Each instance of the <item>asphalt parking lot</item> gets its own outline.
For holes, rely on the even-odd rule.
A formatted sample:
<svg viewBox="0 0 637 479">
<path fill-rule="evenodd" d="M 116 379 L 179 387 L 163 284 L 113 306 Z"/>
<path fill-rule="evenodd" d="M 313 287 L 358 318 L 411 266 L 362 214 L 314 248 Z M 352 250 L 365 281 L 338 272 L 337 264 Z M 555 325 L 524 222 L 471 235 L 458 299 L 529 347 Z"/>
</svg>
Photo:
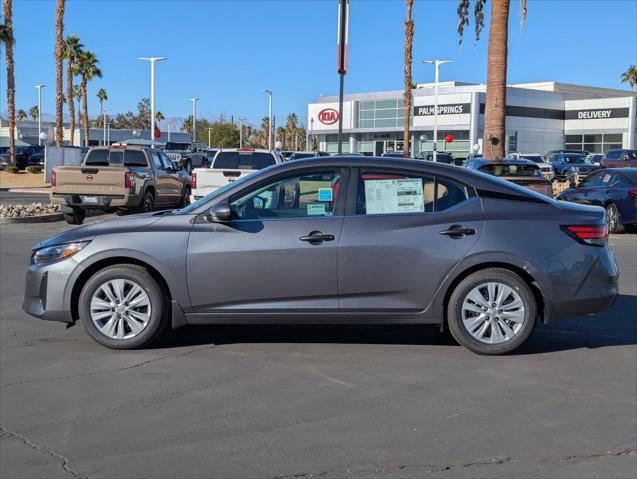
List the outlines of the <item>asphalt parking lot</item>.
<svg viewBox="0 0 637 479">
<path fill-rule="evenodd" d="M 612 310 L 589 318 L 574 318 L 536 329 L 529 341 L 512 356 L 482 358 L 462 348 L 434 327 L 362 326 L 193 327 L 177 330 L 150 350 L 115 352 L 100 347 L 78 326 L 67 330 L 63 324 L 42 322 L 21 312 L 24 274 L 32 244 L 67 227 L 64 223 L 35 225 L 2 225 L 0 236 L 0 476 L 16 478 L 145 477 L 172 478 L 296 478 L 527 477 L 560 478 L 637 477 L 637 234 L 617 235 L 610 239 L 621 272 L 620 296 Z"/>
</svg>

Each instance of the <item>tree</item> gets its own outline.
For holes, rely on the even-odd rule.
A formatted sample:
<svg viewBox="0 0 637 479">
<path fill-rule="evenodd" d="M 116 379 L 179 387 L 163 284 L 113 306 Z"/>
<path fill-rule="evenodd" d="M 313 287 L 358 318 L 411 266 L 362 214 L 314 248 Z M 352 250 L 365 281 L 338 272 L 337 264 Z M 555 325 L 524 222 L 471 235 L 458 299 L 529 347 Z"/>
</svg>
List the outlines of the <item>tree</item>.
<svg viewBox="0 0 637 479">
<path fill-rule="evenodd" d="M 637 83 L 637 65 L 630 65 L 628 69 L 622 74 L 621 79 L 621 83 L 629 83 L 632 90 Z"/>
<path fill-rule="evenodd" d="M 38 117 L 39 115 L 39 109 L 37 105 L 35 105 L 29 109 L 29 115 L 34 122 Z"/>
<path fill-rule="evenodd" d="M 163 121 L 165 118 L 162 112 L 161 111 L 157 111 L 155 115 L 155 121 L 158 122 Z"/>
<path fill-rule="evenodd" d="M 108 100 L 108 96 L 106 91 L 104 88 L 100 88 L 97 93 L 96 95 L 100 103 L 100 117 L 98 121 L 98 125 L 102 123 L 101 122 L 103 118 L 104 113 L 103 104 L 104 101 Z"/>
<path fill-rule="evenodd" d="M 82 50 L 83 46 L 76 35 L 71 35 L 66 37 L 64 44 L 64 57 L 67 63 L 66 72 L 66 100 L 69 112 L 70 139 L 70 143 L 72 146 L 74 142 L 75 124 L 75 99 L 78 99 L 78 107 L 80 99 L 74 92 L 73 78 L 75 73 L 79 72 L 77 62 L 79 54 Z"/>
<path fill-rule="evenodd" d="M 207 129 L 210 128 L 211 145 L 223 148 L 235 148 L 239 147 L 239 138 L 240 136 L 238 127 L 236 125 L 226 122 L 221 118 L 214 122 L 210 123 L 205 120 L 202 121 L 202 129 L 198 131 L 203 135 L 205 129 L 205 134 L 207 137 Z M 199 137 L 200 141 L 204 141 L 205 139 Z M 207 143 L 207 138 L 205 140 Z"/>
<path fill-rule="evenodd" d="M 61 147 L 63 142 L 63 66 L 65 45 L 63 37 L 63 22 L 65 6 L 65 0 L 56 0 L 56 7 L 55 30 L 55 63 L 56 71 L 55 124 L 55 143 L 57 147 Z"/>
<path fill-rule="evenodd" d="M 82 99 L 81 85 L 74 85 L 72 91 L 72 93 L 71 98 L 75 98 L 76 101 L 77 99 L 78 105 L 78 126 L 81 122 L 81 113 L 80 103 Z"/>
<path fill-rule="evenodd" d="M 27 115 L 27 114 L 23 109 L 19 109 L 17 112 L 17 117 L 18 121 L 23 121 L 26 119 Z"/>
<path fill-rule="evenodd" d="M 89 128 L 88 115 L 87 92 L 87 83 L 95 77 L 102 78 L 102 71 L 97 67 L 98 61 L 96 55 L 92 52 L 88 50 L 80 52 L 78 59 L 78 70 L 81 77 L 81 85 L 82 102 L 83 116 L 84 138 L 85 142 L 84 146 L 88 146 L 89 142 Z"/>
<path fill-rule="evenodd" d="M 407 158 L 410 156 L 410 149 L 409 145 L 410 139 L 410 135 L 409 126 L 411 113 L 412 97 L 411 91 L 412 87 L 412 50 L 414 30 L 414 24 L 412 20 L 412 12 L 413 0 L 406 0 L 407 14 L 404 28 L 405 32 L 404 55 L 404 129 L 403 137 L 404 147 L 403 155 Z"/>
<path fill-rule="evenodd" d="M 12 0 L 3 0 L 2 11 L 4 22 L 0 31 L 0 41 L 5 45 L 5 49 L 7 76 L 7 109 L 9 136 L 9 160 L 10 164 L 15 165 L 15 84 L 14 71 L 13 48 L 15 42 L 13 34 L 12 13 Z"/>
<path fill-rule="evenodd" d="M 492 148 L 483 147 L 484 158 L 491 159 L 505 156 L 506 122 L 506 90 L 507 68 L 508 38 L 508 22 L 510 6 L 510 0 L 491 0 L 491 15 L 489 29 L 487 70 L 487 83 L 483 145 L 491 144 Z M 459 19 L 458 30 L 461 45 L 464 27 L 469 24 L 469 10 L 470 0 L 460 0 L 457 9 Z M 484 27 L 484 6 L 487 0 L 475 0 L 474 16 L 475 20 L 475 33 L 476 41 L 480 40 L 480 35 Z M 522 15 L 522 26 L 526 18 L 526 0 L 520 0 Z"/>
</svg>

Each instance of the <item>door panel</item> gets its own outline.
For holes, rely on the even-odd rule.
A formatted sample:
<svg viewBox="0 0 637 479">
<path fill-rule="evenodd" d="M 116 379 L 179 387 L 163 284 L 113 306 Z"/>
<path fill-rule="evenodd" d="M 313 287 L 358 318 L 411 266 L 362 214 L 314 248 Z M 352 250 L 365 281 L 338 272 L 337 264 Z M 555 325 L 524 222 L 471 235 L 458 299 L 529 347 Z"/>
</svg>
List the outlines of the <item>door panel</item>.
<svg viewBox="0 0 637 479">
<path fill-rule="evenodd" d="M 247 220 L 235 221 L 228 224 L 196 224 L 191 234 L 187 255 L 188 285 L 193 307 L 196 312 L 236 311 L 314 309 L 338 309 L 337 275 L 337 248 L 343 221 L 342 217 L 319 217 L 308 219 L 264 220 Z M 314 231 L 320 231 L 334 236 L 334 240 L 314 244 L 299 239 Z"/>
</svg>

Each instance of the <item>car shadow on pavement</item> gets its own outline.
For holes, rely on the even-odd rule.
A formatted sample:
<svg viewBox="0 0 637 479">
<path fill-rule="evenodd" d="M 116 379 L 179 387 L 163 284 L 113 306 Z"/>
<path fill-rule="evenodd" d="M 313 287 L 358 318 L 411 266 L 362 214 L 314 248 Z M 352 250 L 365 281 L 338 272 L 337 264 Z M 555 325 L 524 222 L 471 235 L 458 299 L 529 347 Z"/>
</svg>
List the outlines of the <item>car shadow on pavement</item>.
<svg viewBox="0 0 637 479">
<path fill-rule="evenodd" d="M 262 343 L 297 343 L 370 344 L 396 344 L 434 346 L 453 346 L 457 344 L 448 332 L 441 333 L 436 325 L 340 325 L 234 325 L 190 326 L 171 331 L 164 335 L 153 345 L 153 349 L 182 347 L 209 344 Z M 620 295 L 612 309 L 591 317 L 581 317 L 557 321 L 548 325 L 539 325 L 528 340 L 513 354 L 520 355 L 535 354 L 583 348 L 596 348 L 637 344 L 637 296 L 627 295 Z"/>
</svg>

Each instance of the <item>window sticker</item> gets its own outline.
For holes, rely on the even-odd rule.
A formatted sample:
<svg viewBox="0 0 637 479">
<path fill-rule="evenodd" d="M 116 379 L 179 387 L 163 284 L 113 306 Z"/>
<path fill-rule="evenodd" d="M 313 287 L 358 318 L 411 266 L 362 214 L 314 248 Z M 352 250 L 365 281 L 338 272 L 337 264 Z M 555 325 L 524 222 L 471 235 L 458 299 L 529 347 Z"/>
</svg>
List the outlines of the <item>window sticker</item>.
<svg viewBox="0 0 637 479">
<path fill-rule="evenodd" d="M 323 201 L 328 202 L 332 201 L 333 197 L 332 188 L 318 188 L 318 201 Z"/>
<path fill-rule="evenodd" d="M 611 177 L 610 174 L 606 174 L 603 178 L 603 183 L 608 183 L 608 181 L 609 181 Z"/>
<path fill-rule="evenodd" d="M 325 216 L 326 214 L 326 205 L 324 204 L 308 204 L 307 207 L 307 215 L 310 216 L 317 215 L 321 215 Z"/>
<path fill-rule="evenodd" d="M 405 179 L 390 179 L 368 180 L 364 181 L 365 189 L 366 214 L 382 214 L 403 213 L 424 212 L 423 182 L 423 178 L 409 178 Z"/>
</svg>

